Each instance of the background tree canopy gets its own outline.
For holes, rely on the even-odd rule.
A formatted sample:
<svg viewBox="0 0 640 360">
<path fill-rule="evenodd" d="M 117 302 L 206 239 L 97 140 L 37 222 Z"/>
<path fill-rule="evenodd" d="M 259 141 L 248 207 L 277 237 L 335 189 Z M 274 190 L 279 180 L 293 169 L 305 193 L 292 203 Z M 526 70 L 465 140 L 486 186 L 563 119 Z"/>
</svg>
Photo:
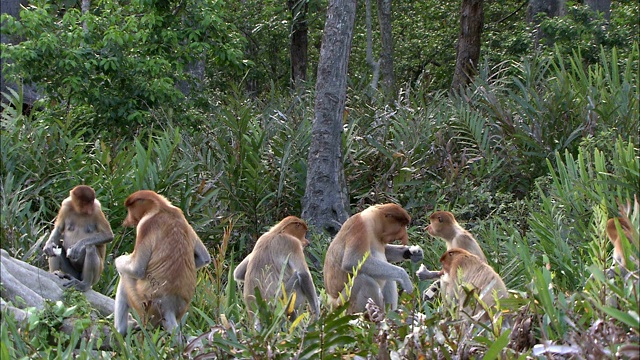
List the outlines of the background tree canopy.
<svg viewBox="0 0 640 360">
<path fill-rule="evenodd" d="M 429 236 L 424 229 L 433 210 L 449 210 L 477 237 L 490 263 L 513 293 L 488 329 L 462 327 L 439 302 L 424 301 L 418 291 L 400 296 L 400 311 L 386 314 L 385 323 L 359 322 L 327 307 L 320 268 L 331 236 L 318 231 L 313 237 L 306 254 L 322 304 L 320 321 L 313 321 L 304 314 L 297 322 L 286 323 L 284 304 L 268 315 L 268 325 L 257 331 L 249 321 L 231 273 L 261 233 L 288 215 L 301 216 L 308 172 L 321 46 L 328 2 L 174 0 L 29 1 L 18 15 L 2 2 L 2 42 L 3 78 L 13 85 L 3 91 L 0 149 L 0 242 L 9 255 L 46 269 L 41 250 L 61 201 L 77 183 L 93 185 L 115 233 L 101 281 L 93 289 L 112 298 L 118 279 L 112 259 L 133 249 L 134 230 L 122 228 L 125 198 L 138 189 L 154 189 L 180 207 L 210 250 L 214 262 L 199 274 L 199 286 L 183 331 L 208 338 L 200 349 L 171 347 L 161 332 L 143 331 L 115 342 L 116 350 L 98 350 L 105 338 L 81 336 L 93 322 L 112 326 L 112 319 L 94 315 L 82 296 L 72 293 L 60 303 L 49 303 L 22 322 L 2 313 L 0 358 L 65 357 L 77 349 L 90 358 L 119 357 L 151 358 L 205 355 L 220 358 L 327 358 L 338 355 L 420 358 L 479 356 L 513 358 L 565 351 L 582 358 L 609 358 L 636 349 L 640 335 L 638 277 L 605 279 L 603 271 L 611 265 L 611 246 L 604 232 L 607 218 L 620 215 L 619 202 L 633 201 L 640 184 L 638 1 L 611 1 L 608 17 L 582 2 L 559 2 L 561 13 L 533 13 L 541 1 L 485 1 L 480 56 L 471 84 L 451 93 L 462 1 L 398 1 L 390 3 L 395 90 L 389 98 L 376 85 L 376 64 L 383 50 L 376 2 L 357 2 L 346 79 L 346 97 L 337 130 L 348 212 L 355 213 L 374 203 L 396 202 L 411 213 L 410 242 L 425 249 L 425 266 L 436 269 L 445 244 Z M 292 29 L 299 29 L 303 20 L 308 32 L 306 81 L 291 81 Z M 26 102 L 22 87 L 35 86 L 40 100 Z M 640 210 L 634 208 L 628 214 L 636 230 L 640 223 Z M 626 245 L 629 253 L 639 253 L 637 233 Z M 76 325 L 66 333 L 60 325 L 69 319 Z M 20 307 L 20 298 L 8 299 L 0 286 L 2 298 Z M 560 347 L 551 350 L 540 346 L 550 341 Z M 304 3 L 307 13 L 291 11 Z M 418 268 L 404 263 L 411 275 Z M 422 290 L 430 285 L 413 281 Z M 511 327 L 500 325 L 509 316 Z"/>
</svg>

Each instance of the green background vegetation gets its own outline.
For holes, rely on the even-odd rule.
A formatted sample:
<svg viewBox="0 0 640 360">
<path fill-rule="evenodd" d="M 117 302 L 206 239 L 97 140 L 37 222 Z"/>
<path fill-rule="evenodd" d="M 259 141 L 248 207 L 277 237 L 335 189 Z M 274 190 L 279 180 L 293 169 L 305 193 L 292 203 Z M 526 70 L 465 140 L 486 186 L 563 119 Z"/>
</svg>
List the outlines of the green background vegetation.
<svg viewBox="0 0 640 360">
<path fill-rule="evenodd" d="M 540 27 L 548 36 L 534 49 L 534 28 L 524 21 L 524 10 L 506 19 L 521 3 L 486 2 L 482 67 L 474 83 L 461 95 L 447 93 L 454 63 L 459 4 L 452 2 L 430 1 L 394 3 L 395 70 L 401 90 L 391 106 L 367 89 L 371 74 L 364 60 L 364 18 L 359 15 L 354 36 L 343 143 L 344 164 L 353 214 L 374 203 L 398 202 L 411 213 L 410 242 L 425 249 L 425 265 L 434 269 L 445 246 L 424 231 L 431 210 L 450 209 L 479 240 L 489 261 L 515 295 L 503 304 L 507 312 L 527 323 L 534 342 L 524 349 L 508 343 L 512 327 L 499 327 L 504 315 L 479 335 L 448 319 L 448 309 L 422 300 L 419 291 L 401 296 L 400 312 L 387 314 L 387 327 L 375 322 L 350 323 L 351 318 L 324 307 L 320 321 L 286 322 L 282 305 L 267 316 L 261 331 L 252 328 L 230 272 L 267 228 L 289 214 L 300 215 L 313 110 L 313 67 L 307 89 L 289 90 L 287 8 L 279 2 L 186 1 L 177 18 L 173 2 L 135 1 L 120 3 L 97 0 L 95 10 L 83 15 L 74 1 L 59 5 L 37 0 L 19 23 L 7 18 L 2 31 L 24 39 L 20 46 L 2 46 L 2 54 L 13 61 L 11 70 L 27 83 L 37 83 L 44 98 L 25 116 L 19 92 L 5 94 L 13 106 L 2 106 L 0 245 L 13 256 L 45 268 L 41 251 L 61 201 L 77 183 L 93 185 L 116 235 L 108 248 L 107 265 L 96 290 L 113 297 L 117 281 L 113 258 L 133 250 L 134 233 L 119 226 L 125 218 L 124 199 L 138 189 L 154 189 L 180 207 L 210 250 L 214 263 L 200 272 L 197 293 L 184 326 L 185 333 L 210 337 L 201 349 L 186 349 L 190 355 L 253 358 L 327 358 L 345 354 L 376 354 L 381 348 L 396 351 L 410 358 L 451 356 L 475 347 L 488 358 L 530 356 L 530 346 L 548 341 L 576 346 L 581 356 L 604 356 L 640 335 L 638 279 L 605 281 L 601 271 L 609 266 L 611 247 L 603 232 L 606 218 L 619 215 L 616 200 L 632 200 L 640 185 L 638 2 L 614 1 L 608 26 L 580 4 L 569 3 L 566 17 L 543 20 Z M 88 305 L 71 293 L 69 302 L 51 305 L 31 318 L 28 329 L 18 330 L 11 317 L 2 315 L 0 357 L 65 358 L 74 351 L 78 357 L 173 358 L 185 350 L 170 343 L 161 331 L 139 332 L 125 338 L 117 352 L 84 352 L 104 339 L 80 340 L 81 331 L 91 324 Z M 308 251 L 314 282 L 324 300 L 321 266 L 330 237 L 315 234 Z M 310 64 L 316 64 L 326 3 L 310 2 Z M 184 64 L 207 62 L 197 90 L 186 96 L 175 85 L 197 86 Z M 56 327 L 69 316 L 79 318 L 73 337 L 59 332 Z M 425 327 L 406 322 L 417 312 L 425 314 Z M 638 238 L 630 239 L 630 252 L 638 254 Z M 630 216 L 637 230 L 640 218 L 637 211 Z M 615 308 L 606 302 L 611 296 L 619 302 Z M 406 264 L 411 275 L 418 266 Z"/>
</svg>

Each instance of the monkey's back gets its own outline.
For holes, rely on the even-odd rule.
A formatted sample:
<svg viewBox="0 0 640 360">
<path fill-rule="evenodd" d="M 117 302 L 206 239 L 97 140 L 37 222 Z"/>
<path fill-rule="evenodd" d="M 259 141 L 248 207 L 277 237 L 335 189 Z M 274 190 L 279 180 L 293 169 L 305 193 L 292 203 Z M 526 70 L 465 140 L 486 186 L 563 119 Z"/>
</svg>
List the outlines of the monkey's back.
<svg viewBox="0 0 640 360">
<path fill-rule="evenodd" d="M 151 256 L 143 279 L 132 279 L 136 290 L 134 294 L 128 293 L 132 301 L 128 302 L 134 307 L 142 305 L 142 309 L 135 308 L 140 313 L 145 313 L 152 318 L 157 316 L 161 319 L 162 307 L 171 306 L 175 311 L 177 319 L 181 318 L 187 310 L 190 302 L 195 292 L 196 282 L 196 271 L 194 255 L 195 239 L 195 234 L 183 215 L 175 213 L 159 212 L 143 224 L 138 231 L 148 237 L 145 241 L 154 241 L 151 245 Z"/>
<path fill-rule="evenodd" d="M 494 290 L 499 298 L 503 298 L 508 297 L 507 288 L 499 274 L 489 265 L 477 258 L 471 259 L 467 256 L 461 257 L 452 262 L 452 268 L 462 270 L 462 282 L 473 285 L 480 293 L 487 292 L 481 299 L 489 306 L 495 305 L 494 294 Z M 452 273 L 452 279 L 458 286 L 460 285 L 457 272 Z M 491 289 L 487 290 L 486 287 L 491 285 Z M 464 297 L 460 303 L 465 303 Z"/>
<path fill-rule="evenodd" d="M 330 301 L 337 306 L 339 302 L 339 294 L 343 291 L 348 280 L 349 273 L 342 269 L 342 263 L 347 243 L 347 237 L 350 236 L 356 222 L 359 221 L 359 213 L 348 219 L 343 225 L 330 244 L 327 250 L 323 269 L 325 289 Z"/>
<path fill-rule="evenodd" d="M 470 253 L 477 256 L 482 262 L 487 263 L 486 256 L 474 237 L 468 231 L 464 230 L 462 233 L 455 237 L 451 243 L 451 245 L 447 244 L 447 249 L 457 248 L 461 248 L 466 250 Z"/>
<path fill-rule="evenodd" d="M 276 234 L 273 236 L 270 235 L 266 238 L 260 238 L 253 249 L 251 259 L 247 266 L 243 294 L 246 302 L 252 302 L 257 287 L 262 297 L 265 299 L 273 298 L 282 292 L 282 282 L 289 278 L 293 275 L 293 271 L 288 264 L 289 257 L 299 255 L 302 251 L 302 246 L 297 238 L 287 234 Z"/>
</svg>

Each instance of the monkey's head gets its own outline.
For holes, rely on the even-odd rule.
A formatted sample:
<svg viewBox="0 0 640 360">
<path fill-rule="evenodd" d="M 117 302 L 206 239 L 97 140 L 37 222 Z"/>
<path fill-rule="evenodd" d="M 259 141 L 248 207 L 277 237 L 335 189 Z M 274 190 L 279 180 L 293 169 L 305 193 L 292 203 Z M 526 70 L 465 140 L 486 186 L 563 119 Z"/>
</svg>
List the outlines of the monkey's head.
<svg viewBox="0 0 640 360">
<path fill-rule="evenodd" d="M 446 274 L 451 272 L 452 263 L 457 259 L 466 258 L 470 259 L 475 258 L 479 261 L 479 258 L 466 250 L 459 248 L 455 248 L 448 250 L 441 256 L 440 261 L 442 265 L 443 270 Z"/>
<path fill-rule="evenodd" d="M 451 212 L 445 211 L 436 211 L 430 215 L 430 225 L 427 226 L 427 232 L 431 235 L 435 237 L 439 237 L 449 239 L 455 236 L 455 232 L 454 228 L 457 223 L 454 216 Z"/>
<path fill-rule="evenodd" d="M 307 238 L 306 240 L 306 234 L 308 227 L 305 221 L 297 217 L 293 216 L 288 216 L 279 223 L 276 227 L 276 231 L 279 233 L 285 233 L 293 236 L 297 238 L 301 243 L 303 247 L 305 247 L 310 244 Z"/>
<path fill-rule="evenodd" d="M 75 187 L 70 191 L 70 195 L 74 209 L 78 212 L 87 214 L 92 215 L 94 208 L 94 202 L 96 198 L 94 189 L 89 186 L 85 185 L 80 185 Z"/>
<path fill-rule="evenodd" d="M 150 212 L 159 210 L 162 206 L 171 206 L 170 202 L 167 199 L 151 190 L 140 190 L 130 195 L 126 200 L 124 204 L 128 211 L 128 214 L 122 225 L 128 227 L 133 227 L 137 226 L 141 219 Z"/>
<path fill-rule="evenodd" d="M 617 230 L 614 217 L 608 220 L 606 226 L 606 232 L 609 239 L 614 245 L 619 239 L 619 234 Z M 621 228 L 627 238 L 630 239 L 631 237 L 631 227 L 629 223 L 626 218 L 619 217 L 618 220 Z"/>
<path fill-rule="evenodd" d="M 411 218 L 407 211 L 397 204 L 389 203 L 388 204 L 376 205 L 374 208 L 376 216 L 374 220 L 376 223 L 376 228 L 382 241 L 387 244 L 399 239 L 404 246 L 408 243 L 408 238 L 407 227 L 411 220 Z"/>
</svg>

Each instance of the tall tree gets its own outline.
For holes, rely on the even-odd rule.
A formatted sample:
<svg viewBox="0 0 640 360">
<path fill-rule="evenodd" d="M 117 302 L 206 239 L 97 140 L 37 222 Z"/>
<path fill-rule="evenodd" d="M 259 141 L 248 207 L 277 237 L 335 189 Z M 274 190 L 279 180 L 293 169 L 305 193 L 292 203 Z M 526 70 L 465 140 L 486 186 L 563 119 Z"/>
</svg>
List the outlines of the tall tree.
<svg viewBox="0 0 640 360">
<path fill-rule="evenodd" d="M 463 0 L 460 15 L 460 29 L 457 46 L 456 64 L 453 77 L 451 88 L 455 91 L 471 82 L 473 77 L 477 71 L 477 65 L 480 57 L 481 41 L 481 36 L 484 20 L 483 0 Z"/>
<path fill-rule="evenodd" d="M 381 41 L 382 45 L 381 50 L 381 60 L 380 65 L 383 78 L 382 81 L 382 86 L 385 99 L 388 102 L 392 100 L 395 92 L 395 84 L 393 50 L 393 44 L 391 8 L 391 0 L 377 0 L 377 4 L 378 18 L 380 26 Z"/>
<path fill-rule="evenodd" d="M 527 10 L 527 21 L 531 23 L 537 23 L 535 16 L 540 13 L 544 13 L 549 17 L 554 17 L 564 15 L 565 0 L 530 0 Z"/>
<path fill-rule="evenodd" d="M 328 5 L 318 67 L 316 88 L 315 113 L 312 129 L 312 136 L 308 159 L 307 183 L 302 203 L 302 217 L 319 231 L 323 230 L 333 234 L 337 233 L 342 223 L 349 217 L 349 203 L 343 166 L 342 145 L 342 130 L 343 114 L 345 107 L 348 63 L 355 19 L 356 0 L 330 0 Z"/>
<path fill-rule="evenodd" d="M 302 81 L 306 81 L 307 76 L 308 42 L 308 26 L 307 22 L 308 4 L 308 0 L 287 0 L 289 10 L 292 18 L 291 25 L 290 57 L 291 65 L 291 79 L 294 86 L 296 86 Z"/>
<path fill-rule="evenodd" d="M 611 0 L 585 0 L 585 4 L 589 6 L 594 12 L 599 12 L 603 13 L 603 17 L 608 20 L 610 19 L 611 7 Z"/>
<path fill-rule="evenodd" d="M 27 5 L 27 0 L 2 0 L 2 5 L 0 8 L 0 14 L 7 14 L 19 20 L 21 7 Z M 6 60 L 2 57 L 0 57 L 0 93 L 7 93 L 7 87 L 16 89 L 16 84 L 8 82 L 5 77 L 5 73 L 4 69 Z M 36 92 L 34 86 L 30 85 L 23 85 L 22 91 L 23 93 L 23 101 L 28 105 L 32 105 L 33 103 L 39 96 Z M 15 44 L 21 40 L 16 37 L 12 37 L 5 34 L 0 34 L 0 40 L 2 43 Z M 0 95 L 0 101 L 5 101 L 4 97 Z"/>
<path fill-rule="evenodd" d="M 540 20 L 535 16 L 542 13 L 549 17 L 564 16 L 565 0 L 530 0 L 527 10 L 527 21 L 535 26 L 536 28 L 534 40 L 534 46 L 537 48 L 540 41 L 545 36 L 539 27 Z"/>
<path fill-rule="evenodd" d="M 377 89 L 378 82 L 380 73 L 380 60 L 374 60 L 373 55 L 372 17 L 371 14 L 371 0 L 365 0 L 365 15 L 366 37 L 366 63 L 370 66 L 372 73 L 372 79 L 369 86 L 370 91 L 370 95 L 373 95 Z"/>
</svg>

